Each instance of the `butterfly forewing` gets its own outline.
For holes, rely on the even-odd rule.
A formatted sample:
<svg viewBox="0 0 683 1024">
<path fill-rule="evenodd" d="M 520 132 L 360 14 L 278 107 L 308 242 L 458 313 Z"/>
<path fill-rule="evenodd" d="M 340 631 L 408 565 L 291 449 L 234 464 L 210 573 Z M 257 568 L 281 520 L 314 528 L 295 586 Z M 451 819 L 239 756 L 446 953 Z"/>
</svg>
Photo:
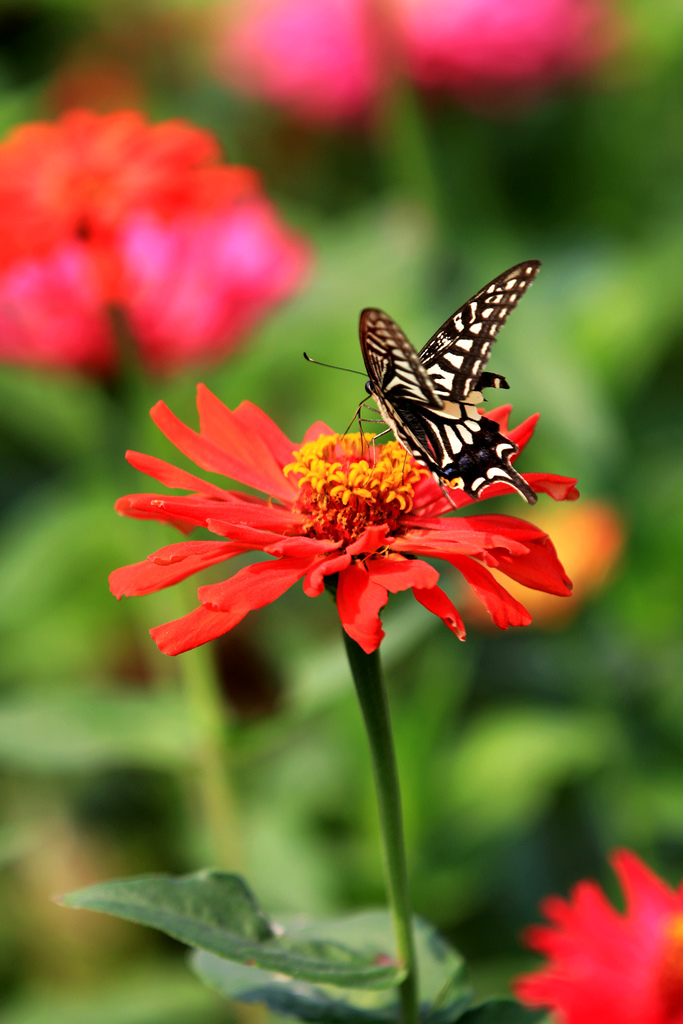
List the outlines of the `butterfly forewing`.
<svg viewBox="0 0 683 1024">
<path fill-rule="evenodd" d="M 432 382 L 435 392 L 442 401 L 459 402 L 465 398 L 474 390 L 488 360 L 492 343 L 507 317 L 537 275 L 541 261 L 533 260 L 516 265 L 494 279 L 481 289 L 440 327 L 419 353 L 420 361 Z"/>
<path fill-rule="evenodd" d="M 364 309 L 360 317 L 360 335 L 361 349 L 369 379 L 374 393 L 380 393 L 393 401 L 402 399 L 440 407 L 441 400 L 436 393 L 431 380 L 421 363 L 417 353 L 401 329 L 388 315 L 377 309 Z"/>
</svg>

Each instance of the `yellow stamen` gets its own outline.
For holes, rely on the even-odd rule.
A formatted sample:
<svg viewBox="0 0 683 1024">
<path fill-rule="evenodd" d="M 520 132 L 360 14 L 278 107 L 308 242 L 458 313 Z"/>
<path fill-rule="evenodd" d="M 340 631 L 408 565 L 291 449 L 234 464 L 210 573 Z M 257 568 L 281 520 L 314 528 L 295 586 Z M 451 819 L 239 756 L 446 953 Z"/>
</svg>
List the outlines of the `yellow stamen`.
<svg viewBox="0 0 683 1024">
<path fill-rule="evenodd" d="M 400 516 L 413 508 L 414 487 L 427 471 L 412 460 L 398 443 L 394 441 L 369 450 L 359 434 L 343 435 L 323 435 L 315 441 L 304 444 L 294 455 L 295 461 L 283 468 L 285 475 L 297 474 L 300 491 L 298 506 L 306 521 L 305 531 L 310 535 L 338 540 L 351 540 L 360 535 L 368 526 L 386 524 L 392 532 L 398 528 Z"/>
</svg>

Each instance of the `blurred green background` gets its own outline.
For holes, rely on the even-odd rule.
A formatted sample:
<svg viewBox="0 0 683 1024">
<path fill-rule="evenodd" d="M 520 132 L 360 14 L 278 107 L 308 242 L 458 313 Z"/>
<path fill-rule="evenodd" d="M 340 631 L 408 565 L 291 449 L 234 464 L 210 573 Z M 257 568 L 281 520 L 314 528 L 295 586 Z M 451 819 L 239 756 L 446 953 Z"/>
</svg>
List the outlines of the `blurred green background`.
<svg viewBox="0 0 683 1024">
<path fill-rule="evenodd" d="M 568 615 L 546 610 L 537 626 L 501 634 L 470 615 L 464 645 L 412 601 L 393 597 L 385 616 L 384 657 L 396 730 L 415 910 L 434 921 L 470 960 L 480 994 L 503 992 L 510 977 L 531 962 L 518 941 L 519 930 L 538 916 L 538 899 L 589 874 L 612 886 L 605 854 L 628 845 L 676 884 L 683 875 L 683 402 L 683 8 L 677 0 L 622 2 L 623 44 L 597 76 L 512 114 L 479 116 L 440 96 L 404 97 L 385 132 L 312 129 L 230 91 L 212 78 L 203 45 L 203 4 L 5 0 L 0 6 L 0 129 L 58 113 L 69 104 L 138 105 L 154 119 L 182 116 L 217 133 L 228 158 L 256 166 L 287 220 L 311 239 L 317 254 L 309 286 L 202 380 L 232 407 L 246 397 L 260 405 L 296 440 L 315 418 L 343 431 L 362 393 L 356 378 L 304 364 L 302 354 L 360 369 L 356 316 L 366 304 L 387 309 L 419 347 L 450 312 L 490 278 L 524 258 L 544 261 L 539 280 L 504 329 L 492 365 L 512 382 L 513 423 L 538 410 L 541 423 L 520 467 L 577 476 L 583 501 L 613 510 L 611 541 L 622 530 L 625 549 L 607 575 L 598 555 L 580 570 L 587 580 Z M 49 895 L 116 875 L 196 869 L 208 857 L 195 796 L 197 741 L 177 685 L 178 663 L 157 653 L 145 630 L 175 614 L 190 595 L 164 594 L 117 604 L 107 591 L 107 573 L 175 538 L 155 524 L 119 519 L 111 510 L 117 496 L 149 486 L 122 460 L 125 446 L 171 459 L 172 449 L 145 417 L 159 397 L 192 424 L 196 375 L 138 383 L 137 416 L 125 415 L 120 390 L 66 375 L 3 366 L 0 370 L 0 907 L 0 1004 L 6 1024 L 163 1024 L 227 1020 L 231 1011 L 187 973 L 176 944 L 130 924 L 56 908 Z M 217 643 L 249 879 L 265 908 L 325 914 L 384 901 L 382 870 L 368 754 L 332 607 L 294 590 Z M 563 524 L 568 571 L 591 544 L 591 521 Z M 526 510 L 516 497 L 498 501 L 496 508 L 524 518 Z"/>
</svg>

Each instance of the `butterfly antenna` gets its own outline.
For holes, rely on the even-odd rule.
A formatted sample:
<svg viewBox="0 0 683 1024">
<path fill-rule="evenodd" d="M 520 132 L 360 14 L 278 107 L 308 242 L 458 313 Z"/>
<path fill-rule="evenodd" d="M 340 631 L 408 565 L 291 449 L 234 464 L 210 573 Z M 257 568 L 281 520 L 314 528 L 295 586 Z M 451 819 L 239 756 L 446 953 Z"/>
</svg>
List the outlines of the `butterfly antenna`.
<svg viewBox="0 0 683 1024">
<path fill-rule="evenodd" d="M 303 352 L 303 356 L 309 363 L 346 372 L 350 372 L 367 378 L 367 374 L 357 370 L 338 366 L 321 362 L 312 358 L 305 352 Z"/>
</svg>

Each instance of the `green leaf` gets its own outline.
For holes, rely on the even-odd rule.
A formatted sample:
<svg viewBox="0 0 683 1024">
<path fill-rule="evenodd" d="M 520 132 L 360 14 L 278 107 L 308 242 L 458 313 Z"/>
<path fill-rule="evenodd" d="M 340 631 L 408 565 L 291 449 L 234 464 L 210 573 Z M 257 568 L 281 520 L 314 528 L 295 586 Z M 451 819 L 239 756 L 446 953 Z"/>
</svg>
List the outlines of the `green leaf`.
<svg viewBox="0 0 683 1024">
<path fill-rule="evenodd" d="M 547 1019 L 546 1011 L 532 1011 L 525 1008 L 513 1000 L 507 999 L 495 999 L 486 1002 L 466 1012 L 460 1019 L 460 1024 L 540 1024 Z"/>
<path fill-rule="evenodd" d="M 314 929 L 289 929 L 270 923 L 240 876 L 223 872 L 207 870 L 183 877 L 149 876 L 104 883 L 61 897 L 60 902 L 69 907 L 99 911 L 158 929 L 189 945 L 247 965 L 276 971 L 296 979 L 361 988 L 383 988 L 398 984 L 404 975 L 396 965 L 393 947 L 384 936 L 360 935 L 355 948 Z"/>
<path fill-rule="evenodd" d="M 248 1003 L 263 1003 L 276 1013 L 308 1021 L 323 1021 L 332 1024 L 353 1024 L 358 1021 L 389 1022 L 398 1020 L 400 1010 L 395 990 L 361 990 L 303 983 L 263 970 L 234 963 L 204 952 L 193 953 L 191 962 L 193 969 L 204 982 L 225 997 Z M 471 994 L 463 979 L 463 959 L 427 922 L 415 919 L 414 925 L 419 968 L 418 972 L 422 1020 L 435 1024 L 448 1024 L 458 1018 L 471 1001 Z M 290 926 L 300 937 L 319 938 L 324 934 L 333 935 L 354 946 L 370 937 L 379 945 L 392 946 L 392 918 L 387 912 L 368 912 L 336 921 L 304 926 L 295 922 Z"/>
</svg>

